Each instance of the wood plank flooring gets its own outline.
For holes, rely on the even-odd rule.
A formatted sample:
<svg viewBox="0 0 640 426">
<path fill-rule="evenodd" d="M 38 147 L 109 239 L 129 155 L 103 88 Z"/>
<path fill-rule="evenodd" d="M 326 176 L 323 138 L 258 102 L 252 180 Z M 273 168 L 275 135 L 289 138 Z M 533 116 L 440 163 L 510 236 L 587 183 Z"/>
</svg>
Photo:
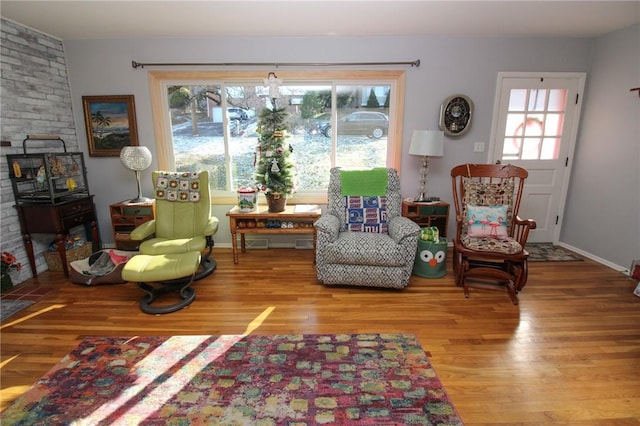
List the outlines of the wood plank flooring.
<svg viewBox="0 0 640 426">
<path fill-rule="evenodd" d="M 86 287 L 67 282 L 61 273 L 44 273 L 26 283 L 55 289 L 35 304 L 1 324 L 1 408 L 5 408 L 86 336 L 210 334 L 341 333 L 412 333 L 416 334 L 466 425 L 499 424 L 640 425 L 640 299 L 632 294 L 635 284 L 629 277 L 591 261 L 530 263 L 530 280 L 520 296 L 520 306 L 512 306 L 506 293 L 472 289 L 468 300 L 454 284 L 449 256 L 448 275 L 435 280 L 413 276 L 409 286 L 402 291 L 343 287 L 326 287 L 317 283 L 311 250 L 286 249 L 250 250 L 240 256 L 240 264 L 233 265 L 231 249 L 214 249 L 219 268 L 210 277 L 195 284 L 197 298 L 189 308 L 168 315 L 154 316 L 142 313 L 137 304 L 143 293 L 132 284 Z"/>
</svg>

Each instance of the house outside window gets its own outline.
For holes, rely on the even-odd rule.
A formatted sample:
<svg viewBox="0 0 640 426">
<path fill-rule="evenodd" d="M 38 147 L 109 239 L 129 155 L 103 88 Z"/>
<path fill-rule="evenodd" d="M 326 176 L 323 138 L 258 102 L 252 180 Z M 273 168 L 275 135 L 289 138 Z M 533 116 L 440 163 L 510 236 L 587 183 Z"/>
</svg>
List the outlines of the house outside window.
<svg viewBox="0 0 640 426">
<path fill-rule="evenodd" d="M 281 97 L 277 99 L 277 107 L 288 111 L 288 142 L 293 149 L 292 160 L 296 166 L 297 178 L 294 202 L 321 202 L 326 196 L 330 168 L 336 166 L 354 169 L 378 167 L 399 167 L 400 162 L 404 87 L 404 72 L 396 71 L 328 72 L 314 72 L 276 73 L 283 82 L 279 88 Z M 181 171 L 206 169 L 210 172 L 213 197 L 221 203 L 234 202 L 238 188 L 255 187 L 254 174 L 258 143 L 260 111 L 271 106 L 268 89 L 263 83 L 266 72 L 150 72 L 158 161 L 161 169 Z"/>
</svg>

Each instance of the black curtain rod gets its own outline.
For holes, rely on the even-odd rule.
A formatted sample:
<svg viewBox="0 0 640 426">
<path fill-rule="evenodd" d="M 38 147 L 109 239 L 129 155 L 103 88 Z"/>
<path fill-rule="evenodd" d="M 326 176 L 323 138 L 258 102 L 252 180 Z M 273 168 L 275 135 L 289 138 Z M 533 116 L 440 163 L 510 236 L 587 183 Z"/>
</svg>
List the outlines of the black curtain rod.
<svg viewBox="0 0 640 426">
<path fill-rule="evenodd" d="M 276 62 L 270 63 L 234 63 L 230 62 L 226 63 L 140 63 L 132 60 L 132 65 L 133 69 L 142 68 L 146 66 L 158 67 L 165 66 L 205 66 L 226 67 L 230 66 L 245 67 L 302 67 L 315 67 L 338 66 L 375 66 L 398 65 L 409 65 L 412 67 L 420 67 L 420 60 L 404 62 L 353 62 L 317 63 L 298 63 L 286 62 L 280 63 Z"/>
</svg>

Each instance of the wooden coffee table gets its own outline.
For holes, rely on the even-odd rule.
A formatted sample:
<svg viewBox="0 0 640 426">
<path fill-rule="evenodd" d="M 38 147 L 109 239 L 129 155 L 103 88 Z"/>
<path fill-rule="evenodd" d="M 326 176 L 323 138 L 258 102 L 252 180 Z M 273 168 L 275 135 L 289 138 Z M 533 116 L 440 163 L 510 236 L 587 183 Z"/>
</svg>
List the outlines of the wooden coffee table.
<svg viewBox="0 0 640 426">
<path fill-rule="evenodd" d="M 235 265 L 239 262 L 237 246 L 237 234 L 240 234 L 241 252 L 246 252 L 245 239 L 245 234 L 309 234 L 313 235 L 313 241 L 314 261 L 317 236 L 314 223 L 321 215 L 321 209 L 316 205 L 290 205 L 285 207 L 285 211 L 277 213 L 269 212 L 266 206 L 262 207 L 258 206 L 257 210 L 252 212 L 241 212 L 238 205 L 231 209 L 227 214 L 230 220 L 230 229 L 232 237 L 233 257 Z M 286 227 L 282 227 L 282 223 L 291 224 L 292 226 Z"/>
</svg>

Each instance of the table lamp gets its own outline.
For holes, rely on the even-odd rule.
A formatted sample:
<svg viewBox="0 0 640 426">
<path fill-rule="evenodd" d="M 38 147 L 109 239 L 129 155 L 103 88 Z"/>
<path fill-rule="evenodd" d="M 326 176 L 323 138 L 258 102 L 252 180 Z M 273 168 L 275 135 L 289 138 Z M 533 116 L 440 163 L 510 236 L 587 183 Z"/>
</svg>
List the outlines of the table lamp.
<svg viewBox="0 0 640 426">
<path fill-rule="evenodd" d="M 428 201 L 425 191 L 428 171 L 428 157 L 443 156 L 444 135 L 444 131 L 415 130 L 412 136 L 409 154 L 423 156 L 423 162 L 420 171 L 420 187 L 419 194 L 414 201 L 417 202 L 424 202 Z"/>
<path fill-rule="evenodd" d="M 142 196 L 140 173 L 148 168 L 151 164 L 152 160 L 152 156 L 148 148 L 140 146 L 125 146 L 120 153 L 120 159 L 125 168 L 134 171 L 137 181 L 138 194 L 137 198 L 127 201 L 130 203 L 140 203 L 149 202 L 152 200 Z"/>
</svg>

